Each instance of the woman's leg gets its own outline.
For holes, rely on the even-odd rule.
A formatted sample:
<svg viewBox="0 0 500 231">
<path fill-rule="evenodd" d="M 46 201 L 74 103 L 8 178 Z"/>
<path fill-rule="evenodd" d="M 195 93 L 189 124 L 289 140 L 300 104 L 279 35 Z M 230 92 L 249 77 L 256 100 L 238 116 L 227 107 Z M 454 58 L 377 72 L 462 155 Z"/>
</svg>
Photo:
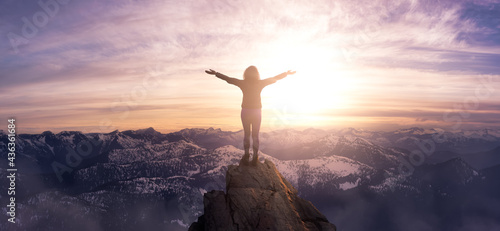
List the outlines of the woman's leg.
<svg viewBox="0 0 500 231">
<path fill-rule="evenodd" d="M 256 164 L 258 161 L 258 157 L 259 143 L 260 145 L 259 138 L 259 134 L 261 123 L 261 111 L 260 109 L 256 109 L 253 114 L 251 123 L 252 125 L 252 130 L 253 150 L 253 158 L 252 163 Z"/>
<path fill-rule="evenodd" d="M 253 146 L 253 150 L 254 156 L 257 155 L 259 148 L 259 135 L 261 123 L 261 112 L 259 111 L 254 114 L 252 122 L 252 134 Z"/>
<path fill-rule="evenodd" d="M 243 143 L 244 145 L 245 155 L 244 155 L 242 160 L 248 162 L 249 158 L 250 138 L 251 130 L 251 119 L 250 115 L 247 110 L 243 109 L 242 109 L 241 113 L 241 117 L 244 133 Z"/>
</svg>

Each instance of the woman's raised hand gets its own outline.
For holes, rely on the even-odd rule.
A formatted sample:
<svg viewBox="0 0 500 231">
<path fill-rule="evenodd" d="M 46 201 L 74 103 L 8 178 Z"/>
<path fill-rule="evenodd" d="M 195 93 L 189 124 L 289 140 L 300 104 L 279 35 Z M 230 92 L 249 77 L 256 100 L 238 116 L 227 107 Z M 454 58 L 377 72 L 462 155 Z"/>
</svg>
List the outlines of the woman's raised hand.
<svg viewBox="0 0 500 231">
<path fill-rule="evenodd" d="M 215 70 L 211 69 L 207 70 L 205 70 L 206 73 L 212 75 L 216 75 L 217 73 Z"/>
<path fill-rule="evenodd" d="M 292 75 L 296 73 L 296 71 L 293 71 L 289 70 L 285 73 L 288 75 Z"/>
</svg>

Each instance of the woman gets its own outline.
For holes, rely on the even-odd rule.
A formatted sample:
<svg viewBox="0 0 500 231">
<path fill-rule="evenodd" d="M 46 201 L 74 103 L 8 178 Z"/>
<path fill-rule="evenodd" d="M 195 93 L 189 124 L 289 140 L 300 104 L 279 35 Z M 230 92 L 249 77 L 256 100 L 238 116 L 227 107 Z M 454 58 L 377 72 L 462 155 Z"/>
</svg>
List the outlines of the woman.
<svg viewBox="0 0 500 231">
<path fill-rule="evenodd" d="M 245 71 L 243 75 L 243 80 L 232 78 L 211 69 L 205 71 L 207 74 L 214 75 L 230 84 L 238 86 L 242 91 L 243 95 L 241 115 L 241 118 L 244 131 L 244 145 L 245 153 L 240 163 L 246 165 L 249 163 L 250 133 L 252 135 L 253 145 L 253 154 L 252 165 L 256 165 L 258 161 L 259 139 L 259 133 L 261 122 L 261 109 L 262 107 L 260 94 L 263 88 L 268 85 L 275 83 L 276 81 L 284 78 L 288 75 L 294 74 L 296 71 L 288 71 L 271 78 L 261 80 L 258 70 L 255 66 L 249 66 Z"/>
</svg>

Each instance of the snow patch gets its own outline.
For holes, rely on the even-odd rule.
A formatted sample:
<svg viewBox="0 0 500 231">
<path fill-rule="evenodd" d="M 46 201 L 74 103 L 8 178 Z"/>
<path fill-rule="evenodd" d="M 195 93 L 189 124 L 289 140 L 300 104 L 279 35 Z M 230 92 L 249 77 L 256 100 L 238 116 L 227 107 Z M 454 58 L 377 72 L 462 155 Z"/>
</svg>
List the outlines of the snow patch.
<svg viewBox="0 0 500 231">
<path fill-rule="evenodd" d="M 188 177 L 190 177 L 196 174 L 199 174 L 200 172 L 200 167 L 201 166 L 197 165 L 197 169 L 192 171 L 188 171 L 187 173 Z"/>
<path fill-rule="evenodd" d="M 176 223 L 185 228 L 188 228 L 188 224 L 185 224 L 182 220 L 178 219 L 173 220 L 169 221 L 172 223 Z"/>
<path fill-rule="evenodd" d="M 357 187 L 359 183 L 361 180 L 361 178 L 358 178 L 355 183 L 351 182 L 347 182 L 339 184 L 339 188 L 345 191 L 346 190 L 351 189 Z"/>
</svg>

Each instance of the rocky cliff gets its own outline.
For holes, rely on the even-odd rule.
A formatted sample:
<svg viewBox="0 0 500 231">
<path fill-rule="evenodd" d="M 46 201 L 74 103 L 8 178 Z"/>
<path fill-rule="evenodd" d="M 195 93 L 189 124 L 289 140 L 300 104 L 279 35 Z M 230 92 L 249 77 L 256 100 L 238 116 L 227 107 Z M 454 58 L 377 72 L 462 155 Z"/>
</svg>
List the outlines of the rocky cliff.
<svg viewBox="0 0 500 231">
<path fill-rule="evenodd" d="M 295 188 L 279 173 L 274 164 L 270 161 L 266 160 L 263 164 L 261 162 L 256 166 L 242 166 L 230 165 L 226 174 L 226 194 L 222 191 L 213 191 L 209 192 L 204 195 L 204 214 L 195 222 L 189 227 L 189 231 L 208 230 L 238 230 L 238 231 L 249 230 L 336 230 L 335 225 L 329 223 L 325 216 L 319 212 L 312 203 L 299 197 Z"/>
</svg>

